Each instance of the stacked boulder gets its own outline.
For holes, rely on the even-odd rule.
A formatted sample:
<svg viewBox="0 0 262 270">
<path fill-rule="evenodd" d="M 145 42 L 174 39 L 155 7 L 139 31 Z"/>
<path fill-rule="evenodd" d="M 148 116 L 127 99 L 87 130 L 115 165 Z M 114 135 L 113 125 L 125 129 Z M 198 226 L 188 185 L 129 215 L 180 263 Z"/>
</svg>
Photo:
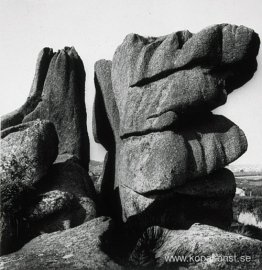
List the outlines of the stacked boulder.
<svg viewBox="0 0 262 270">
<path fill-rule="evenodd" d="M 100 60 L 95 65 L 96 98 L 95 100 L 93 129 L 96 141 L 102 143 L 108 152 L 104 171 L 109 172 L 103 175 L 101 192 L 110 203 L 121 200 L 121 219 L 131 228 L 139 232 L 152 225 L 157 225 L 172 229 L 188 229 L 195 221 L 223 228 L 230 226 L 232 219 L 232 202 L 236 187 L 233 173 L 224 167 L 242 155 L 247 150 L 247 141 L 242 129 L 226 118 L 219 115 L 214 115 L 211 111 L 226 102 L 227 95 L 250 79 L 257 68 L 256 56 L 259 48 L 259 39 L 257 34 L 252 30 L 243 26 L 221 24 L 206 28 L 195 35 L 186 30 L 159 37 L 145 37 L 130 33 L 117 49 L 112 61 Z"/>
<path fill-rule="evenodd" d="M 35 75 L 29 96 L 25 104 L 17 110 L 2 117 L 1 122 L 1 187 L 1 228 L 1 253 L 4 254 L 17 249 L 31 238 L 43 233 L 67 229 L 76 226 L 97 216 L 96 195 L 93 183 L 88 174 L 89 156 L 89 141 L 86 123 L 85 92 L 85 72 L 83 64 L 75 49 L 67 47 L 55 53 L 49 48 L 45 48 L 40 52 L 37 62 Z"/>
</svg>

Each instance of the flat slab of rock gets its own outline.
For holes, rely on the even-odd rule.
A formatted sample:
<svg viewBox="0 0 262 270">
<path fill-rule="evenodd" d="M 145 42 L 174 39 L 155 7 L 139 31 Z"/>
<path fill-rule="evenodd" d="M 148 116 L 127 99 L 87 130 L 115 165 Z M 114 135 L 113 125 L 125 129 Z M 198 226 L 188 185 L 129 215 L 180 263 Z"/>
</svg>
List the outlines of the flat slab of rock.
<svg viewBox="0 0 262 270">
<path fill-rule="evenodd" d="M 113 261 L 101 248 L 101 238 L 109 229 L 112 224 L 112 220 L 101 216 L 100 218 L 94 219 L 75 228 L 60 232 L 42 235 L 34 239 L 17 252 L 0 258 L 0 266 L 7 270 L 23 270 L 30 269 L 34 270 L 39 269 L 91 269 L 122 269 L 122 267 Z"/>
<path fill-rule="evenodd" d="M 168 267 L 186 267 L 185 269 L 197 270 L 198 269 L 223 269 L 227 270 L 240 269 L 260 269 L 262 265 L 262 243 L 261 241 L 246 237 L 238 234 L 232 233 L 210 226 L 198 224 L 194 224 L 187 230 L 169 230 L 156 226 L 148 228 L 141 238 L 138 242 L 130 257 L 131 262 L 137 266 L 157 267 L 170 265 Z"/>
</svg>

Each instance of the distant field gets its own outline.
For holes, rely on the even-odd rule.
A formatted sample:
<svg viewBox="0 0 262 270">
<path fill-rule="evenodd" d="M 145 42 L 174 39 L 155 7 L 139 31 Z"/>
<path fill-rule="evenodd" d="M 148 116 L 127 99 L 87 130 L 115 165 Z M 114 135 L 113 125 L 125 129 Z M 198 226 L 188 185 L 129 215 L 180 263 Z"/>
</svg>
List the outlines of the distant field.
<svg viewBox="0 0 262 270">
<path fill-rule="evenodd" d="M 235 196 L 233 204 L 234 220 L 238 220 L 240 222 L 244 224 L 251 224 L 256 226 L 262 228 L 262 174 L 253 174 L 250 172 L 245 173 L 234 173 L 236 180 L 237 187 L 245 191 L 245 196 Z"/>
<path fill-rule="evenodd" d="M 251 181 L 260 181 L 258 180 L 262 181 L 262 176 L 260 175 L 251 175 L 239 176 L 235 175 L 236 178 L 242 180 L 240 179 L 245 179 Z"/>
<path fill-rule="evenodd" d="M 239 171 L 241 172 L 234 172 L 233 170 L 233 172 L 236 177 L 243 177 L 247 176 L 254 177 L 260 177 L 262 180 L 262 172 L 254 172 L 250 171 L 244 172 Z"/>
<path fill-rule="evenodd" d="M 242 176 L 240 177 L 236 177 L 236 182 L 237 186 L 245 191 L 246 196 L 262 196 L 262 177 L 260 176 Z"/>
</svg>

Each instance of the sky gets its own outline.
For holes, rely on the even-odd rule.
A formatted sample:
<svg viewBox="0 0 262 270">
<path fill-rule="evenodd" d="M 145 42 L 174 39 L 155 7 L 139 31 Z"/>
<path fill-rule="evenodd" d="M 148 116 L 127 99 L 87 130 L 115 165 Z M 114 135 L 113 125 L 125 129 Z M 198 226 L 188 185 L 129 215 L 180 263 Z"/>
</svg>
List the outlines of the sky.
<svg viewBox="0 0 262 270">
<path fill-rule="evenodd" d="M 1 76 L 0 83 L 1 94 L 0 105 L 0 116 L 21 106 L 25 101 L 28 95 L 34 75 L 36 61 L 39 51 L 44 47 L 50 47 L 57 50 L 67 46 L 74 46 L 84 62 L 86 73 L 86 91 L 87 121 L 91 150 L 91 159 L 96 160 L 103 160 L 105 151 L 102 147 L 94 142 L 92 132 L 92 110 L 95 91 L 94 86 L 94 72 L 93 67 L 96 60 L 103 59 L 112 59 L 115 49 L 123 40 L 128 33 L 136 33 L 147 36 L 160 36 L 181 30 L 188 30 L 195 33 L 207 26 L 219 23 L 229 23 L 246 26 L 252 28 L 262 37 L 262 0 L 256 0 L 179 0 L 85 0 L 0 0 L 0 72 Z M 262 73 L 261 69 L 262 57 L 260 52 L 258 58 L 258 70 L 250 81 L 230 95 L 226 104 L 215 110 L 215 113 L 224 115 L 241 127 L 247 137 L 249 145 L 248 151 L 233 164 L 262 164 L 262 88 Z"/>
</svg>

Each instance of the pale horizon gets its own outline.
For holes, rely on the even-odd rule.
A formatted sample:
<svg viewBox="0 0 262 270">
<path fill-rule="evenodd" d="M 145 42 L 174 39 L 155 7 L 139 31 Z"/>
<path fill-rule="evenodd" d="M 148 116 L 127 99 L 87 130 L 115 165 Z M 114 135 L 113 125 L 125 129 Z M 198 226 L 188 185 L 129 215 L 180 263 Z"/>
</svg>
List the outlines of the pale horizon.
<svg viewBox="0 0 262 270">
<path fill-rule="evenodd" d="M 65 0 L 1 0 L 0 5 L 1 16 L 0 21 L 0 32 L 1 38 L 0 49 L 0 70 L 2 77 L 0 81 L 1 94 L 0 109 L 0 115 L 8 113 L 18 108 L 26 101 L 34 75 L 36 62 L 39 51 L 44 47 L 51 47 L 56 51 L 66 46 L 74 46 L 84 63 L 86 74 L 86 93 L 87 123 L 90 142 L 91 159 L 102 161 L 105 153 L 102 146 L 94 143 L 92 131 L 92 110 L 95 91 L 94 82 L 94 63 L 100 59 L 112 59 L 115 50 L 127 34 L 132 33 L 148 36 L 160 36 L 181 30 L 188 30 L 195 33 L 210 25 L 221 23 L 228 23 L 243 25 L 254 29 L 262 39 L 262 26 L 261 22 L 262 6 L 261 0 L 218 1 L 210 0 L 195 0 L 177 1 L 165 0 L 161 1 L 149 0 L 142 1 L 116 0 L 111 1 L 93 0 L 77 0 L 73 1 Z M 262 94 L 261 90 L 262 80 L 262 59 L 261 48 L 258 57 L 258 69 L 251 80 L 228 96 L 228 100 L 226 104 L 216 109 L 215 113 L 224 115 L 237 124 L 245 132 L 248 142 L 248 150 L 244 155 L 232 164 L 247 164 L 262 165 L 262 144 L 259 143 L 262 137 Z"/>
</svg>

